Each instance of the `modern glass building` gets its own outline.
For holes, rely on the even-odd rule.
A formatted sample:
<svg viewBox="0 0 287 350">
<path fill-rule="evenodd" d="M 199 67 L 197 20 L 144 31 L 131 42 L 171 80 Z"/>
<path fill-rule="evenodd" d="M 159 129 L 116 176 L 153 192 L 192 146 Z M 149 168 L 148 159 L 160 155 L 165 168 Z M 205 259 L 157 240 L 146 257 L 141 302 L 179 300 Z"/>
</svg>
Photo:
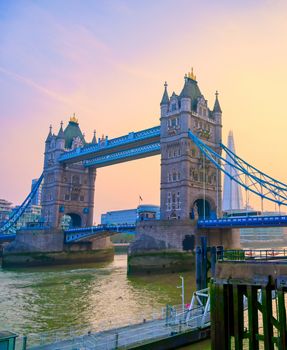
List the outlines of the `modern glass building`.
<svg viewBox="0 0 287 350">
<path fill-rule="evenodd" d="M 139 205 L 137 208 L 133 209 L 120 210 L 114 211 L 110 211 L 101 215 L 101 224 L 134 224 L 138 220 L 159 219 L 160 213 L 160 207 L 155 205 Z"/>
</svg>

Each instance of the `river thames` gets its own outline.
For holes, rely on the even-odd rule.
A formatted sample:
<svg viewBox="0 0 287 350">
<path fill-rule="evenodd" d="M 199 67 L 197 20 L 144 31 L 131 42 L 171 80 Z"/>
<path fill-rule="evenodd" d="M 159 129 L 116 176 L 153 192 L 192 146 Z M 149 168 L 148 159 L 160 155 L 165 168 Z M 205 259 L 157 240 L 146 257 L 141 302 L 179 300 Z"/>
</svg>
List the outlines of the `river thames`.
<svg viewBox="0 0 287 350">
<path fill-rule="evenodd" d="M 127 254 L 116 254 L 113 262 L 102 264 L 25 269 L 0 269 L 0 329 L 8 329 L 20 334 L 50 333 L 62 329 L 70 328 L 80 333 L 81 329 L 95 331 L 137 322 L 156 316 L 167 304 L 173 305 L 181 303 L 181 289 L 176 287 L 180 285 L 180 274 L 175 274 L 135 276 L 127 276 Z M 192 273 L 183 273 L 185 284 L 185 304 L 190 302 L 191 294 L 195 287 L 195 280 Z M 209 341 L 197 344 L 183 349 L 209 349 Z"/>
</svg>

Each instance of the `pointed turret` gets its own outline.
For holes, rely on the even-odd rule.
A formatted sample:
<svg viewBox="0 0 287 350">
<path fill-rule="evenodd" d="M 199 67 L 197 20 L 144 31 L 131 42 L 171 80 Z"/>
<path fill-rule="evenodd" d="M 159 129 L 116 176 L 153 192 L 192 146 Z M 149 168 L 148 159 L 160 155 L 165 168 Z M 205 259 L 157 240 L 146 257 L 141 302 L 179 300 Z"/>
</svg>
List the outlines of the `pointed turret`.
<svg viewBox="0 0 287 350">
<path fill-rule="evenodd" d="M 53 134 L 52 136 L 52 125 L 50 125 L 49 129 L 49 133 L 47 137 L 45 142 L 50 142 L 52 138 Z"/>
<path fill-rule="evenodd" d="M 64 150 L 65 146 L 65 135 L 63 129 L 63 121 L 61 121 L 60 126 L 60 128 L 58 133 L 56 137 L 56 143 L 57 149 L 59 149 Z"/>
<path fill-rule="evenodd" d="M 170 101 L 169 98 L 167 90 L 167 82 L 165 82 L 164 87 L 164 91 L 162 99 L 160 103 L 161 113 L 161 117 L 164 117 L 166 114 L 168 110 L 168 106 Z"/>
<path fill-rule="evenodd" d="M 63 121 L 61 121 L 60 126 L 59 132 L 58 133 L 57 138 L 61 138 L 64 139 L 65 137 L 63 129 Z"/>
<path fill-rule="evenodd" d="M 216 96 L 213 110 L 213 113 L 222 113 L 222 111 L 219 103 L 218 96 L 219 95 L 218 91 L 216 91 L 215 96 Z"/>
<path fill-rule="evenodd" d="M 165 105 L 169 104 L 169 98 L 167 90 L 167 82 L 165 82 L 164 87 L 164 91 L 162 99 L 160 105 L 162 105 L 160 106 Z"/>
<path fill-rule="evenodd" d="M 94 136 L 93 134 L 92 144 L 97 144 L 96 134 L 96 130 L 94 130 Z"/>
</svg>

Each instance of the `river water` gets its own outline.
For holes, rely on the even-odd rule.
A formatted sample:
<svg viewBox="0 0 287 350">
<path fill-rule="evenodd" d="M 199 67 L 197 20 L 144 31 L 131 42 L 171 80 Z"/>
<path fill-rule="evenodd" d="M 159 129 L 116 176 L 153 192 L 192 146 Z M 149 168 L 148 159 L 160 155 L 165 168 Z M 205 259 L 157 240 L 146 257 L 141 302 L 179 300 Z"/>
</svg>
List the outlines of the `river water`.
<svg viewBox="0 0 287 350">
<path fill-rule="evenodd" d="M 95 331 L 123 325 L 147 319 L 159 312 L 168 304 L 174 305 L 181 303 L 181 289 L 176 287 L 181 284 L 179 274 L 175 274 L 135 276 L 127 276 L 127 254 L 116 254 L 113 262 L 104 264 L 94 264 L 90 265 L 20 269 L 0 269 L 0 329 L 8 329 L 20 334 L 25 334 L 49 332 L 69 327 L 76 330 L 83 328 Z M 195 281 L 193 273 L 183 273 L 185 284 L 185 303 L 190 302 L 192 292 L 195 288 Z M 209 341 L 190 346 L 184 349 L 209 349 Z"/>
</svg>

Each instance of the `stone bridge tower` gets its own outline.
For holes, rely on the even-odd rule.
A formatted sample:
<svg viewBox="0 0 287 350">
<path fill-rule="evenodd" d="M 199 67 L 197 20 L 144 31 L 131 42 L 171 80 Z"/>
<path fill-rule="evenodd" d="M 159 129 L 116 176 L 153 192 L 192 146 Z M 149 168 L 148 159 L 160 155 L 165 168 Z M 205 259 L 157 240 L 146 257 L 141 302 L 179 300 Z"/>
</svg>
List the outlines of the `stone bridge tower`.
<svg viewBox="0 0 287 350">
<path fill-rule="evenodd" d="M 87 169 L 80 163 L 68 165 L 60 164 L 57 160 L 61 154 L 86 144 L 84 137 L 79 127 L 78 120 L 73 116 L 70 120 L 68 125 L 63 131 L 63 122 L 57 135 L 52 134 L 52 127 L 50 127 L 50 131 L 45 143 L 44 168 L 44 181 L 42 191 L 42 215 L 47 225 L 52 228 L 60 228 L 64 223 L 63 216 L 70 217 L 72 226 L 78 227 L 91 226 L 93 222 L 94 192 L 96 174 L 96 170 L 91 168 Z M 96 142 L 95 135 L 92 142 Z"/>
<path fill-rule="evenodd" d="M 217 152 L 221 152 L 219 146 L 222 136 L 222 124 L 221 119 L 222 115 L 217 92 L 213 109 L 209 109 L 207 101 L 201 93 L 195 76 L 192 70 L 185 78 L 183 89 L 179 95 L 173 93 L 169 99 L 167 89 L 167 84 L 165 84 L 164 93 L 160 104 L 161 110 L 161 219 L 177 220 L 201 217 L 209 218 L 214 217 L 221 212 L 221 176 L 214 166 L 199 150 L 188 136 L 189 129 Z"/>
</svg>

